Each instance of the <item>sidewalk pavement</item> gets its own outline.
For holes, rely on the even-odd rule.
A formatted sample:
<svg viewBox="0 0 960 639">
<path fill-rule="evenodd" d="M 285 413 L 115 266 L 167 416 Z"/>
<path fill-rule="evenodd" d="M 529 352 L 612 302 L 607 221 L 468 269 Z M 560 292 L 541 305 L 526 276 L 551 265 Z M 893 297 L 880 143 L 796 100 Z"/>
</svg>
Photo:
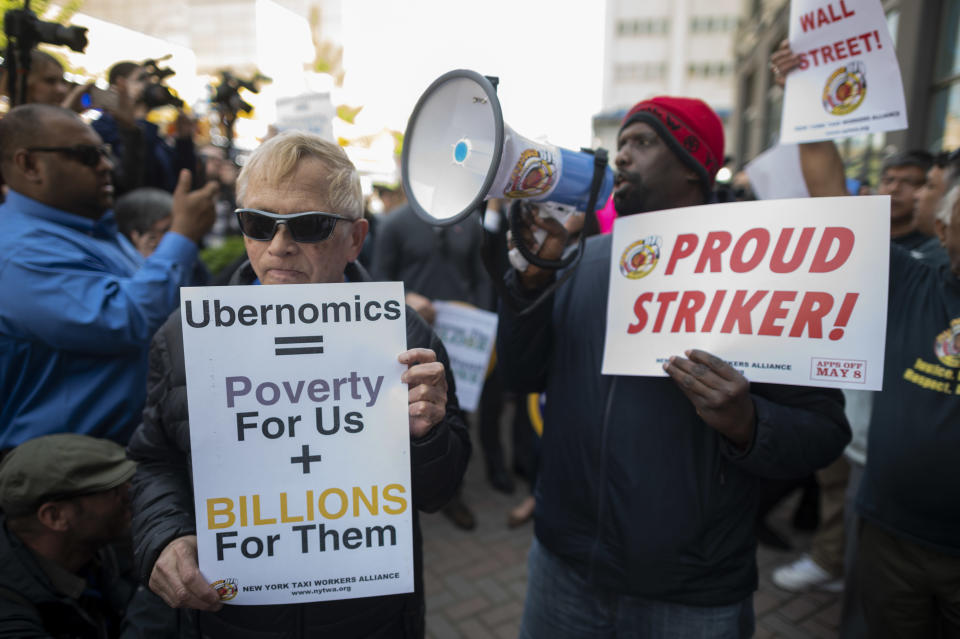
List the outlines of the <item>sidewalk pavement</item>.
<svg viewBox="0 0 960 639">
<path fill-rule="evenodd" d="M 510 496 L 494 491 L 486 481 L 483 470 L 482 454 L 475 436 L 474 453 L 464 482 L 463 497 L 477 518 L 477 528 L 471 532 L 457 529 L 441 514 L 421 514 L 424 539 L 424 562 L 428 639 L 517 639 L 526 587 L 526 555 L 532 536 L 532 522 L 511 531 L 506 524 L 508 511 L 527 494 L 527 485 L 518 479 L 516 492 Z M 796 552 L 780 552 L 761 547 L 758 554 L 760 586 L 754 600 L 757 623 L 756 639 L 836 639 L 840 615 L 840 595 L 822 592 L 798 595 L 780 590 L 770 582 L 770 574 L 775 568 L 796 558 L 809 544 L 809 535 L 791 535 Z M 773 526 L 785 533 L 791 531 L 787 519 L 796 500 L 787 500 L 770 518 Z"/>
</svg>

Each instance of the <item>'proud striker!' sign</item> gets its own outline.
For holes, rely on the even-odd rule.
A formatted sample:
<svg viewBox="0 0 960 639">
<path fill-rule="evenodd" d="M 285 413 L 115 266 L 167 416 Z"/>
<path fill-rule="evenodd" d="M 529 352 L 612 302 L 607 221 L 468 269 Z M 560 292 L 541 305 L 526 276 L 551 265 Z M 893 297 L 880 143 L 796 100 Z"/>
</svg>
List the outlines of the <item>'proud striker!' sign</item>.
<svg viewBox="0 0 960 639">
<path fill-rule="evenodd" d="M 199 559 L 201 571 L 227 604 L 294 603 L 413 592 L 413 567 L 407 386 L 399 381 L 404 368 L 396 358 L 406 347 L 404 292 L 401 283 L 363 283 L 183 288 L 181 294 Z"/>
<path fill-rule="evenodd" d="M 618 218 L 614 227 L 603 374 L 666 376 L 662 366 L 671 357 L 697 347 L 723 358 L 752 381 L 869 390 L 881 389 L 883 368 L 889 257 L 889 197 L 878 196 L 780 200 L 708 205 Z"/>
</svg>

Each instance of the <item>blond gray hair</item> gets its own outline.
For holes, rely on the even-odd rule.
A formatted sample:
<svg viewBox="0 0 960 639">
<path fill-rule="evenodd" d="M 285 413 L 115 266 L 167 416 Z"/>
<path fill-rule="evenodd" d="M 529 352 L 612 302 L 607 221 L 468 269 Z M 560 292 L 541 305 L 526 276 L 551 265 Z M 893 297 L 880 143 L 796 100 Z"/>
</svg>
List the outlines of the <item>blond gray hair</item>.
<svg viewBox="0 0 960 639">
<path fill-rule="evenodd" d="M 300 161 L 307 158 L 319 160 L 328 170 L 326 180 L 318 181 L 317 186 L 318 194 L 325 198 L 332 212 L 354 219 L 359 219 L 363 212 L 363 199 L 359 177 L 355 167 L 341 147 L 316 135 L 300 131 L 286 131 L 266 141 L 249 156 L 237 179 L 237 201 L 243 204 L 251 174 L 272 184 L 278 184 L 292 176 Z"/>
</svg>

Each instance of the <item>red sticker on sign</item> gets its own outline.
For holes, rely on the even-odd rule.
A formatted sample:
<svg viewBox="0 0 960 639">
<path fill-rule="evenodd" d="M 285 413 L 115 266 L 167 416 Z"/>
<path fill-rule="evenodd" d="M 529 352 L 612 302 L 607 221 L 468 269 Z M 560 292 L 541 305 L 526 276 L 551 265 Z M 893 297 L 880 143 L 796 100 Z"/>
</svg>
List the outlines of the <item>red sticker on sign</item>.
<svg viewBox="0 0 960 639">
<path fill-rule="evenodd" d="M 823 358 L 811 358 L 810 380 L 843 381 L 853 383 L 865 383 L 866 377 L 866 360 L 858 360 Z"/>
</svg>

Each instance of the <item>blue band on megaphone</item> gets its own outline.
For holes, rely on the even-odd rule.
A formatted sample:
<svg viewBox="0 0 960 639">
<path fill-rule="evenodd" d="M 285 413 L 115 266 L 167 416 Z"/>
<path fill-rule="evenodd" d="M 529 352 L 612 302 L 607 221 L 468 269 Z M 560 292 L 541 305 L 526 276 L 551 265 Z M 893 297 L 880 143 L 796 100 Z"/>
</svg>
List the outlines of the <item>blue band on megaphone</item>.
<svg viewBox="0 0 960 639">
<path fill-rule="evenodd" d="M 573 151 L 559 147 L 562 158 L 562 175 L 556 187 L 546 199 L 550 201 L 572 206 L 579 211 L 584 211 L 589 201 L 591 186 L 594 174 L 594 154 Z M 609 166 L 605 168 L 605 173 L 596 202 L 597 208 L 603 208 L 612 193 L 614 175 Z"/>
</svg>

